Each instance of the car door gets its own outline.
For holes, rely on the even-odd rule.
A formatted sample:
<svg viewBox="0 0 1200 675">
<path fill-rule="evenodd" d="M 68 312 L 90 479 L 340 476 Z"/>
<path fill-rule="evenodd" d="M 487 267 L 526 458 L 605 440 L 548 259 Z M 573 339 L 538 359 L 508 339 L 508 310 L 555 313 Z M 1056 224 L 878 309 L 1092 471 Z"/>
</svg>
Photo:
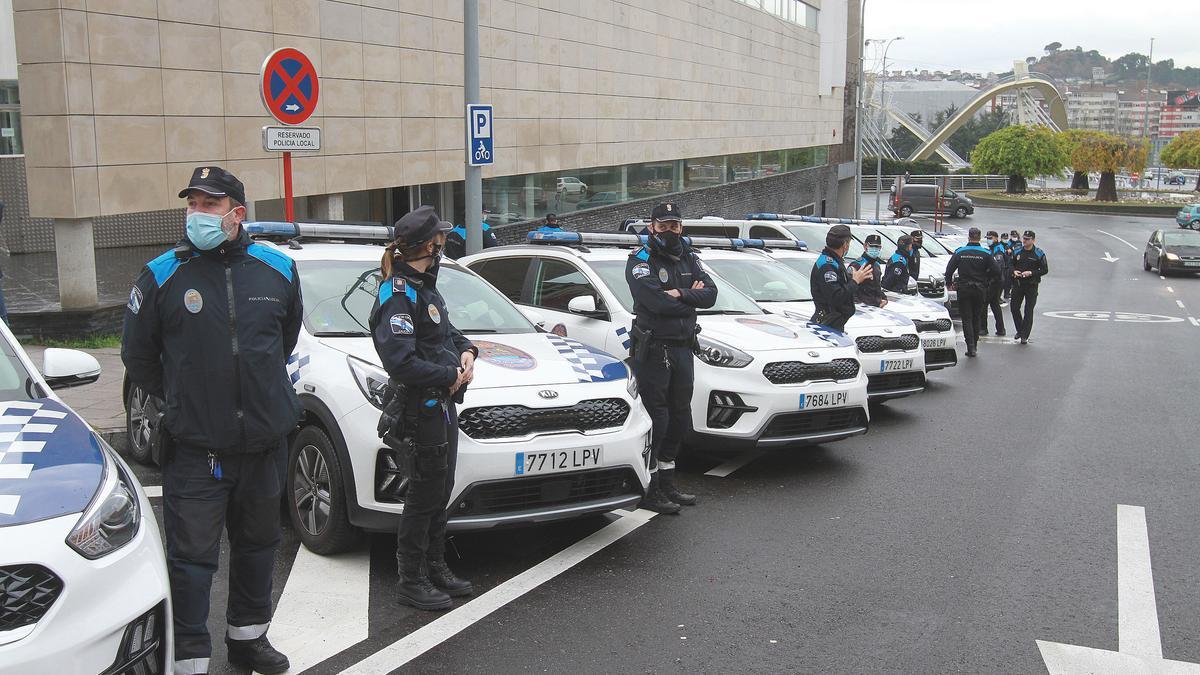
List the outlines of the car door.
<svg viewBox="0 0 1200 675">
<path fill-rule="evenodd" d="M 1149 265 L 1157 265 L 1161 252 L 1161 231 L 1154 231 L 1147 244 L 1144 254 L 1144 262 Z"/>
<path fill-rule="evenodd" d="M 581 268 L 571 261 L 549 257 L 540 257 L 534 269 L 530 304 L 546 316 L 547 327 L 553 331 L 560 326 L 565 329 L 566 336 L 613 354 L 623 354 L 624 346 L 616 344 L 617 337 L 611 326 L 611 315 L 602 295 Z M 592 296 L 596 305 L 596 312 L 591 315 L 576 314 L 569 309 L 570 300 L 580 296 Z"/>
</svg>

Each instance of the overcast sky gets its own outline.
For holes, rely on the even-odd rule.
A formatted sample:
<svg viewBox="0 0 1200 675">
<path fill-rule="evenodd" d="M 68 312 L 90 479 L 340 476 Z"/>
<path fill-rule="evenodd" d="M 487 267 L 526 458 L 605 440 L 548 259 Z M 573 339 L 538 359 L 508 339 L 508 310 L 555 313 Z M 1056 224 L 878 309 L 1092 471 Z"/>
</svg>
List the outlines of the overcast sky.
<svg viewBox="0 0 1200 675">
<path fill-rule="evenodd" d="M 1066 48 L 1082 46 L 1085 51 L 1095 49 L 1112 60 L 1132 51 L 1147 54 L 1151 37 L 1155 38 L 1154 61 L 1173 57 L 1177 66 L 1200 66 L 1200 39 L 1196 36 L 1200 21 L 1200 0 L 933 0 L 866 0 L 865 38 L 877 39 L 904 36 L 904 40 L 894 43 L 888 51 L 888 69 L 961 70 L 985 73 L 1010 71 L 1014 59 L 1043 55 L 1042 47 L 1057 40 Z M 879 50 L 873 47 L 867 49 L 867 68 L 878 67 Z"/>
</svg>

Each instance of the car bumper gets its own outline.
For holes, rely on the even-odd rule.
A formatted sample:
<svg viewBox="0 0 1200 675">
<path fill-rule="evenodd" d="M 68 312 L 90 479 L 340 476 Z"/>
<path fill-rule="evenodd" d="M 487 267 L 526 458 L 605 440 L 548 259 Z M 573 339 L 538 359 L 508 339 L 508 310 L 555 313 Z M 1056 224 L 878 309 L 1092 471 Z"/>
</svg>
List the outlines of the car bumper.
<svg viewBox="0 0 1200 675">
<path fill-rule="evenodd" d="M 86 560 L 63 542 L 79 519 L 78 513 L 5 530 L 0 565 L 36 563 L 52 571 L 62 581 L 62 589 L 49 611 L 34 625 L 0 633 L 0 671 L 16 673 L 50 673 L 64 675 L 133 671 L 138 662 L 147 667 L 139 672 L 160 672 L 173 661 L 168 578 L 158 530 L 149 502 L 140 495 L 142 524 L 135 539 L 120 549 L 97 560 Z M 150 614 L 154 617 L 151 629 L 147 631 Z"/>
<path fill-rule="evenodd" d="M 868 378 L 868 397 L 870 401 L 879 401 L 911 395 L 923 391 L 925 387 L 925 356 L 924 349 L 909 351 L 893 351 L 874 353 L 860 353 L 859 357 Z M 912 360 L 911 366 L 900 370 L 885 370 L 888 363 L 897 360 Z"/>
<path fill-rule="evenodd" d="M 1166 260 L 1160 272 L 1200 273 L 1200 260 L 1192 261 L 1174 260 Z M 1188 264 L 1189 262 L 1194 264 Z"/>
<path fill-rule="evenodd" d="M 925 371 L 929 372 L 955 366 L 958 361 L 955 345 L 957 337 L 954 330 L 940 332 L 925 332 L 919 333 L 925 358 Z"/>
</svg>

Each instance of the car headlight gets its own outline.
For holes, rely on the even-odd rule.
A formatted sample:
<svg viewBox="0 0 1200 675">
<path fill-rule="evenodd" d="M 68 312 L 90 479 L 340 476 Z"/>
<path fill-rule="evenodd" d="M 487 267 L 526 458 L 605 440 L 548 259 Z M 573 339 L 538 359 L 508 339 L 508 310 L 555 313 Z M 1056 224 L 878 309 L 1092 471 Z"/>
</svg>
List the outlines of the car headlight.
<svg viewBox="0 0 1200 675">
<path fill-rule="evenodd" d="M 356 383 L 366 399 L 377 408 L 382 410 L 384 406 L 384 395 L 389 379 L 386 371 L 379 367 L 351 356 L 347 356 L 347 363 Z"/>
<path fill-rule="evenodd" d="M 632 368 L 627 367 L 628 374 L 627 383 L 627 391 L 631 397 L 636 400 L 639 394 L 637 380 Z"/>
<path fill-rule="evenodd" d="M 754 360 L 750 355 L 733 347 L 707 337 L 701 334 L 698 338 L 699 349 L 696 354 L 701 360 L 710 365 L 721 367 L 738 368 L 745 367 Z"/>
<path fill-rule="evenodd" d="M 1167 252 L 1165 255 L 1167 259 L 1173 261 L 1178 261 L 1180 257 L 1176 254 Z"/>
<path fill-rule="evenodd" d="M 86 558 L 95 560 L 109 554 L 130 542 L 138 532 L 140 525 L 140 510 L 139 501 L 132 482 L 115 460 L 106 456 L 104 476 L 99 490 L 65 541 L 73 549 Z"/>
</svg>

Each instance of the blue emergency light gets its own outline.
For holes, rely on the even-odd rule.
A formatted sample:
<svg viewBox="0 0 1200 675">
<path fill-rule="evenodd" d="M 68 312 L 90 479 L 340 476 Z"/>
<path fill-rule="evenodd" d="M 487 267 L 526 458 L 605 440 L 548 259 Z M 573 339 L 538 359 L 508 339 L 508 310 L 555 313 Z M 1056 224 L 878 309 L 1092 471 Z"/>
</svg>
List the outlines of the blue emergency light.
<svg viewBox="0 0 1200 675">
<path fill-rule="evenodd" d="M 760 220 L 783 221 L 802 222 L 822 224 L 871 225 L 877 226 L 892 225 L 896 222 L 873 219 L 833 218 L 791 214 L 769 213 L 751 213 L 746 216 L 746 220 Z"/>
<path fill-rule="evenodd" d="M 647 242 L 649 236 L 630 233 L 561 231 L 555 232 L 531 231 L 527 236 L 529 243 L 552 245 L 584 245 L 639 246 Z M 766 249 L 772 248 L 798 250 L 808 250 L 804 242 L 784 239 L 751 239 L 705 236 L 684 236 L 683 240 L 693 247 L 738 250 L 746 248 Z"/>
<path fill-rule="evenodd" d="M 297 238 L 388 242 L 394 238 L 392 228 L 384 225 L 337 223 L 303 223 L 257 221 L 242 223 L 243 228 L 252 236 L 282 238 L 290 239 Z"/>
</svg>

